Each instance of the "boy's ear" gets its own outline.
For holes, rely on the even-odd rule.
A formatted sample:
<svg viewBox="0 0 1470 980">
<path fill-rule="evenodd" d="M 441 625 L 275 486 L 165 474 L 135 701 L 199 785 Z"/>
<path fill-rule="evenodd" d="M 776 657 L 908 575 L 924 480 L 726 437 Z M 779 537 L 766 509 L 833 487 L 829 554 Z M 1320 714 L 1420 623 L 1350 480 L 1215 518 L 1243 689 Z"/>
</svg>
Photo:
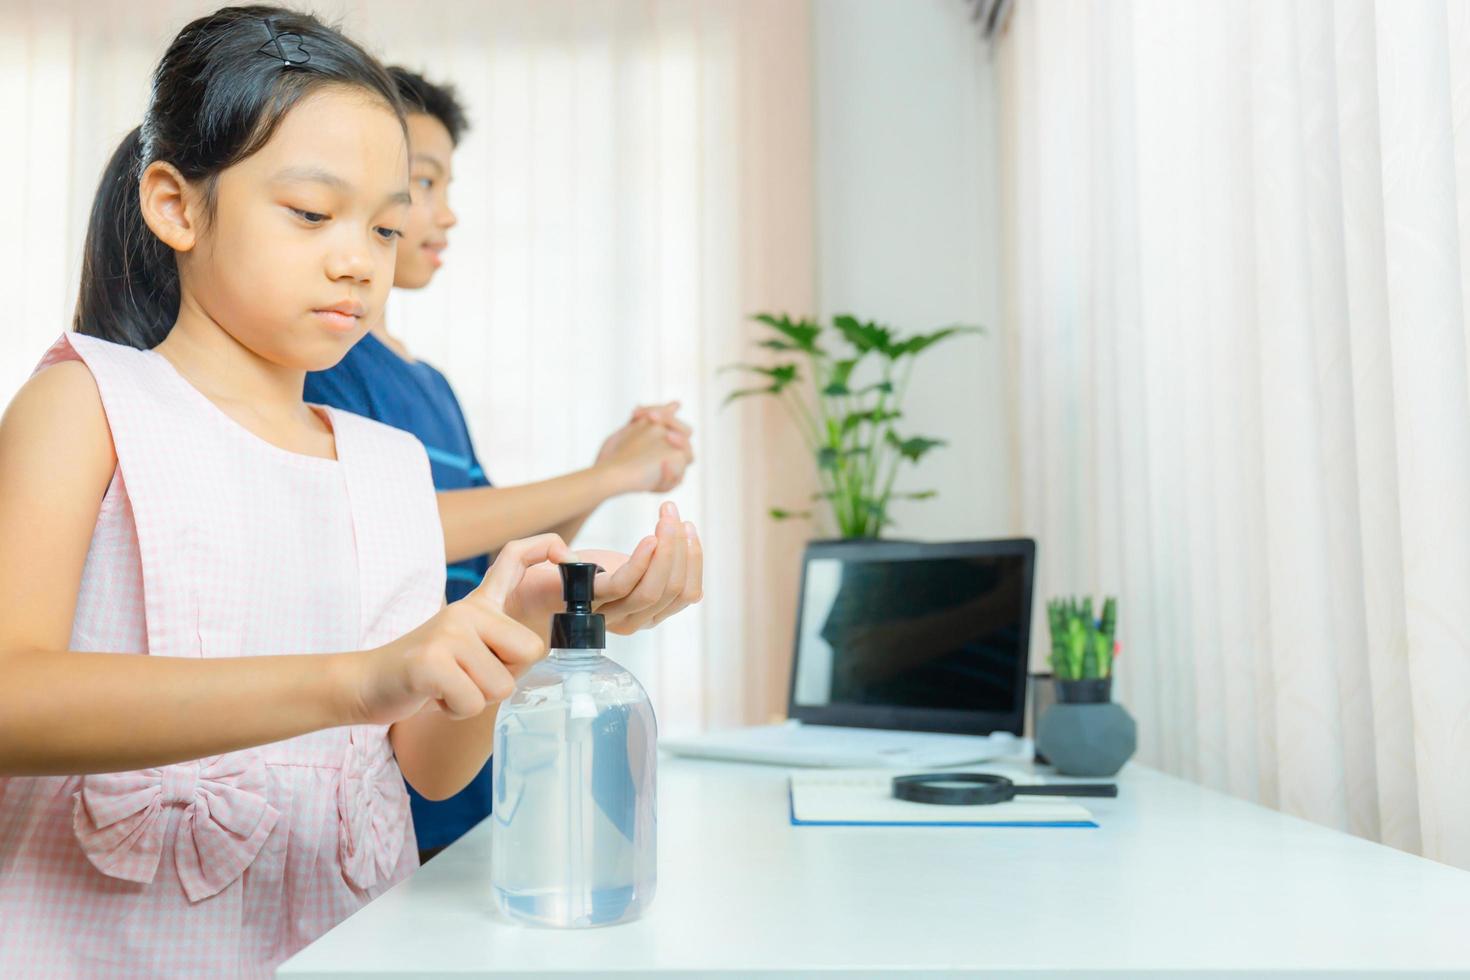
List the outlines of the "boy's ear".
<svg viewBox="0 0 1470 980">
<path fill-rule="evenodd" d="M 173 165 L 163 161 L 155 161 L 144 170 L 140 182 L 140 202 L 143 218 L 154 234 L 176 252 L 189 252 L 197 244 L 202 217 L 203 199 L 196 189 Z"/>
</svg>

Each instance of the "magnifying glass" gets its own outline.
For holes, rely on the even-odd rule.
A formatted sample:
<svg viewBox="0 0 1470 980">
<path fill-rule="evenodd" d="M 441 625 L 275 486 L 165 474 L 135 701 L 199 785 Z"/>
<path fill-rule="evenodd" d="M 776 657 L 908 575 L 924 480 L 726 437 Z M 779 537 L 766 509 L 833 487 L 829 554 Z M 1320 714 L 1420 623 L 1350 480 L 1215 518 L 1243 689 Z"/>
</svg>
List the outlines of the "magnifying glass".
<svg viewBox="0 0 1470 980">
<path fill-rule="evenodd" d="M 949 773 L 928 773 L 898 776 L 893 778 L 893 794 L 896 798 L 915 802 L 948 805 L 987 805 L 1007 802 L 1019 795 L 1069 797 L 1117 797 L 1117 784 L 1110 783 L 1044 784 L 1018 784 L 1006 777 L 994 774 L 953 772 Z"/>
</svg>

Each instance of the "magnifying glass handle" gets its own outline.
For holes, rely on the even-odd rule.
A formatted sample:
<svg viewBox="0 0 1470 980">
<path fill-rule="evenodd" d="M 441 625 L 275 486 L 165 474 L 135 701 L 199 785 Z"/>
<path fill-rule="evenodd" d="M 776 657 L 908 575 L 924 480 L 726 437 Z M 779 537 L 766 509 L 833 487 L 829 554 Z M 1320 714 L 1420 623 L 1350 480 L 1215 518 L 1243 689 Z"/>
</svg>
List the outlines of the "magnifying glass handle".
<svg viewBox="0 0 1470 980">
<path fill-rule="evenodd" d="M 1115 798 L 1118 794 L 1117 785 L 1110 783 L 1086 784 L 1015 785 L 1016 794 L 1075 797 L 1098 797 Z"/>
</svg>

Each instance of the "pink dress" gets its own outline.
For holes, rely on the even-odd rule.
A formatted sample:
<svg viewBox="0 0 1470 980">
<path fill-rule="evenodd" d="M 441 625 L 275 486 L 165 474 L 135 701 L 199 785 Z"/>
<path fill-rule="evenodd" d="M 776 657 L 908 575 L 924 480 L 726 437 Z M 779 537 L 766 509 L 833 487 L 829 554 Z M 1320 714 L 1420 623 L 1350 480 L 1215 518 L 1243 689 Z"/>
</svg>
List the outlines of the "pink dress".
<svg viewBox="0 0 1470 980">
<path fill-rule="evenodd" d="M 445 573 L 442 537 L 426 453 L 411 435 L 347 413 L 328 409 L 338 460 L 286 452 L 247 431 L 184 380 L 161 355 L 69 333 L 49 351 L 41 365 L 80 358 L 97 380 L 119 461 L 99 514 L 84 568 L 69 649 L 184 658 L 347 652 L 379 645 L 420 625 L 441 607 Z M 408 799 L 383 725 L 332 729 L 222 756 L 135 772 L 59 777 L 0 777 L 0 977 L 261 976 L 411 872 L 417 864 Z"/>
</svg>

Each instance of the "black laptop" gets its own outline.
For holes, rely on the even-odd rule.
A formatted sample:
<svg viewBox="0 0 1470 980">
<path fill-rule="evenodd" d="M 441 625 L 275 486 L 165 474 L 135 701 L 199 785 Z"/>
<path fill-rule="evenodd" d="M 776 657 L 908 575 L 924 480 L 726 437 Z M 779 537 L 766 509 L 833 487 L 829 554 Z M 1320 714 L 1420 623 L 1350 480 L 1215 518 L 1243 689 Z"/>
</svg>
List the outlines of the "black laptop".
<svg viewBox="0 0 1470 980">
<path fill-rule="evenodd" d="M 1019 753 L 1024 712 L 1036 544 L 1030 538 L 938 543 L 889 541 L 817 542 L 808 546 L 804 557 L 787 722 L 664 740 L 660 744 L 673 754 L 790 765 L 924 768 L 977 762 Z"/>
</svg>

